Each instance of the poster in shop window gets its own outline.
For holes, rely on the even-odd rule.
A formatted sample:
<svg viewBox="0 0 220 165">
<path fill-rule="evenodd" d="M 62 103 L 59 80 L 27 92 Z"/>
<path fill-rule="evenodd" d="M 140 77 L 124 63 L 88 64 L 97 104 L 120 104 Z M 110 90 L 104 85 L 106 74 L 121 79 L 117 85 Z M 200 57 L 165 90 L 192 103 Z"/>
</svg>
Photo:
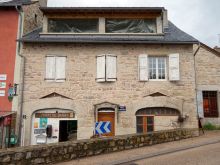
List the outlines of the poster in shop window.
<svg viewBox="0 0 220 165">
<path fill-rule="evenodd" d="M 48 118 L 40 118 L 40 128 L 46 128 L 48 122 Z"/>
<path fill-rule="evenodd" d="M 0 82 L 0 89 L 2 89 L 6 88 L 6 82 Z"/>
<path fill-rule="evenodd" d="M 5 90 L 0 90 L 0 97 L 4 97 L 5 95 Z"/>
<path fill-rule="evenodd" d="M 1 81 L 5 81 L 7 79 L 7 75 L 5 74 L 0 74 L 0 79 Z"/>
</svg>

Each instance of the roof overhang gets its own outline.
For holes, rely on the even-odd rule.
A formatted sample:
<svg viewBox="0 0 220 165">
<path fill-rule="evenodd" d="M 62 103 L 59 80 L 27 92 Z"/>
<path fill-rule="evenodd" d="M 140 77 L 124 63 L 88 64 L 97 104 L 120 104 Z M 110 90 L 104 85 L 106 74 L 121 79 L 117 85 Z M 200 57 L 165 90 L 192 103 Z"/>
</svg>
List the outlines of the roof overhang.
<svg viewBox="0 0 220 165">
<path fill-rule="evenodd" d="M 67 13 L 71 12 L 72 13 L 76 12 L 78 13 L 91 12 L 95 13 L 98 12 L 106 13 L 104 12 L 128 12 L 133 13 L 137 12 L 142 13 L 140 12 L 145 13 L 152 12 L 156 13 L 160 13 L 165 10 L 164 7 L 40 7 L 41 11 L 45 13 L 56 13 L 60 12 L 64 13 L 69 12 Z"/>
</svg>

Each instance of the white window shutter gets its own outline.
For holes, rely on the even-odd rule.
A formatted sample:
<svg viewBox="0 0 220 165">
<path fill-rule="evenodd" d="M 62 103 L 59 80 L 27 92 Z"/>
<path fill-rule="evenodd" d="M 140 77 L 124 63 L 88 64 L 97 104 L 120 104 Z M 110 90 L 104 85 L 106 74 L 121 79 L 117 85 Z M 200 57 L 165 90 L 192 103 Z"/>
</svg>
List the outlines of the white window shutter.
<svg viewBox="0 0 220 165">
<path fill-rule="evenodd" d="M 46 79 L 49 80 L 54 80 L 55 78 L 55 57 L 49 56 L 47 57 L 46 58 Z"/>
<path fill-rule="evenodd" d="M 176 81 L 180 80 L 180 73 L 179 58 L 179 54 L 177 53 L 175 54 L 170 54 L 169 57 L 169 80 L 172 81 Z"/>
<path fill-rule="evenodd" d="M 56 81 L 65 81 L 66 75 L 66 57 L 56 57 Z"/>
<path fill-rule="evenodd" d="M 105 60 L 105 55 L 99 55 L 101 56 L 97 56 L 97 72 L 96 81 L 99 82 L 105 82 L 106 77 L 105 76 L 106 69 L 105 62 L 106 58 Z"/>
<path fill-rule="evenodd" d="M 106 80 L 110 82 L 118 80 L 117 79 L 117 57 L 113 55 L 107 55 L 106 58 Z"/>
<path fill-rule="evenodd" d="M 204 118 L 204 114 L 203 103 L 203 95 L 202 91 L 198 90 L 200 91 L 197 91 L 197 104 L 198 108 L 197 106 L 198 110 L 198 114 L 199 118 Z"/>
<path fill-rule="evenodd" d="M 139 56 L 138 64 L 139 70 L 139 80 L 142 81 L 147 81 L 149 80 L 148 75 L 148 55 L 144 54 L 140 55 Z"/>
</svg>

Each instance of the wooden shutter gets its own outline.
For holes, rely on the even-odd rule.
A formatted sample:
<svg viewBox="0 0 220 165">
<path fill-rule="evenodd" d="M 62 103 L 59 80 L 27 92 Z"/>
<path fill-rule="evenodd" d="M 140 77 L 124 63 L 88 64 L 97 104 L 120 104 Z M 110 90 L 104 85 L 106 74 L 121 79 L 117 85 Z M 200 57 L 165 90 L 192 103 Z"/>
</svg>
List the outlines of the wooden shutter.
<svg viewBox="0 0 220 165">
<path fill-rule="evenodd" d="M 105 64 L 106 66 L 105 62 L 106 58 L 105 55 L 99 55 L 101 56 L 97 56 L 97 72 L 96 81 L 99 82 L 105 82 L 106 76 L 105 78 L 106 68 Z"/>
<path fill-rule="evenodd" d="M 197 91 L 197 104 L 198 108 L 197 106 L 198 114 L 199 118 L 204 118 L 204 114 L 203 103 L 203 95 L 202 91 L 198 90 L 200 91 Z"/>
<path fill-rule="evenodd" d="M 118 80 L 117 79 L 117 74 L 116 76 L 117 72 L 117 57 L 113 55 L 107 55 L 106 58 L 106 80 L 110 82 Z"/>
<path fill-rule="evenodd" d="M 180 74 L 179 59 L 179 54 L 177 53 L 175 54 L 170 54 L 169 57 L 169 80 L 172 81 L 176 81 L 180 80 Z"/>
<path fill-rule="evenodd" d="M 139 71 L 139 80 L 142 81 L 146 81 L 150 80 L 148 78 L 148 55 L 144 54 L 140 55 L 139 56 L 139 61 L 138 59 L 139 63 L 138 61 L 139 65 L 138 63 Z"/>
<path fill-rule="evenodd" d="M 66 57 L 56 57 L 56 81 L 61 82 L 65 81 L 66 75 L 66 66 L 65 68 L 66 64 Z"/>
<path fill-rule="evenodd" d="M 46 80 L 55 80 L 55 57 L 51 56 L 47 56 L 49 57 L 46 57 Z"/>
</svg>

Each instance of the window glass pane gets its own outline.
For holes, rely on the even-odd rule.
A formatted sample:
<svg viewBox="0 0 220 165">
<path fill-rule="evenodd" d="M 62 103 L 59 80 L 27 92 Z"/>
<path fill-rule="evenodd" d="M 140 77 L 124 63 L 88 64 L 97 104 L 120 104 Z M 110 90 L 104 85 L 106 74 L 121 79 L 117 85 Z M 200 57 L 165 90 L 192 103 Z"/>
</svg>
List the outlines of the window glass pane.
<svg viewBox="0 0 220 165">
<path fill-rule="evenodd" d="M 217 97 L 217 92 L 215 91 L 203 91 L 203 102 L 204 116 L 207 117 L 218 117 L 218 112 Z"/>
<path fill-rule="evenodd" d="M 154 19 L 106 19 L 106 33 L 156 33 L 156 20 Z"/>
<path fill-rule="evenodd" d="M 153 132 L 154 131 L 153 126 L 154 125 L 147 125 L 147 132 Z"/>
<path fill-rule="evenodd" d="M 137 133 L 143 133 L 143 125 L 137 125 Z"/>
<path fill-rule="evenodd" d="M 152 116 L 148 116 L 147 119 L 147 125 L 153 125 L 154 121 L 154 117 Z"/>
<path fill-rule="evenodd" d="M 48 22 L 48 32 L 67 33 L 97 33 L 98 31 L 98 19 L 49 19 Z"/>
<path fill-rule="evenodd" d="M 143 123 L 143 117 L 141 117 L 137 116 L 137 124 L 141 125 L 140 124 L 142 125 Z"/>
<path fill-rule="evenodd" d="M 149 57 L 149 78 L 152 79 L 165 79 L 166 77 L 166 73 L 165 75 L 166 66 L 165 68 L 166 58 L 164 57 Z"/>
</svg>

